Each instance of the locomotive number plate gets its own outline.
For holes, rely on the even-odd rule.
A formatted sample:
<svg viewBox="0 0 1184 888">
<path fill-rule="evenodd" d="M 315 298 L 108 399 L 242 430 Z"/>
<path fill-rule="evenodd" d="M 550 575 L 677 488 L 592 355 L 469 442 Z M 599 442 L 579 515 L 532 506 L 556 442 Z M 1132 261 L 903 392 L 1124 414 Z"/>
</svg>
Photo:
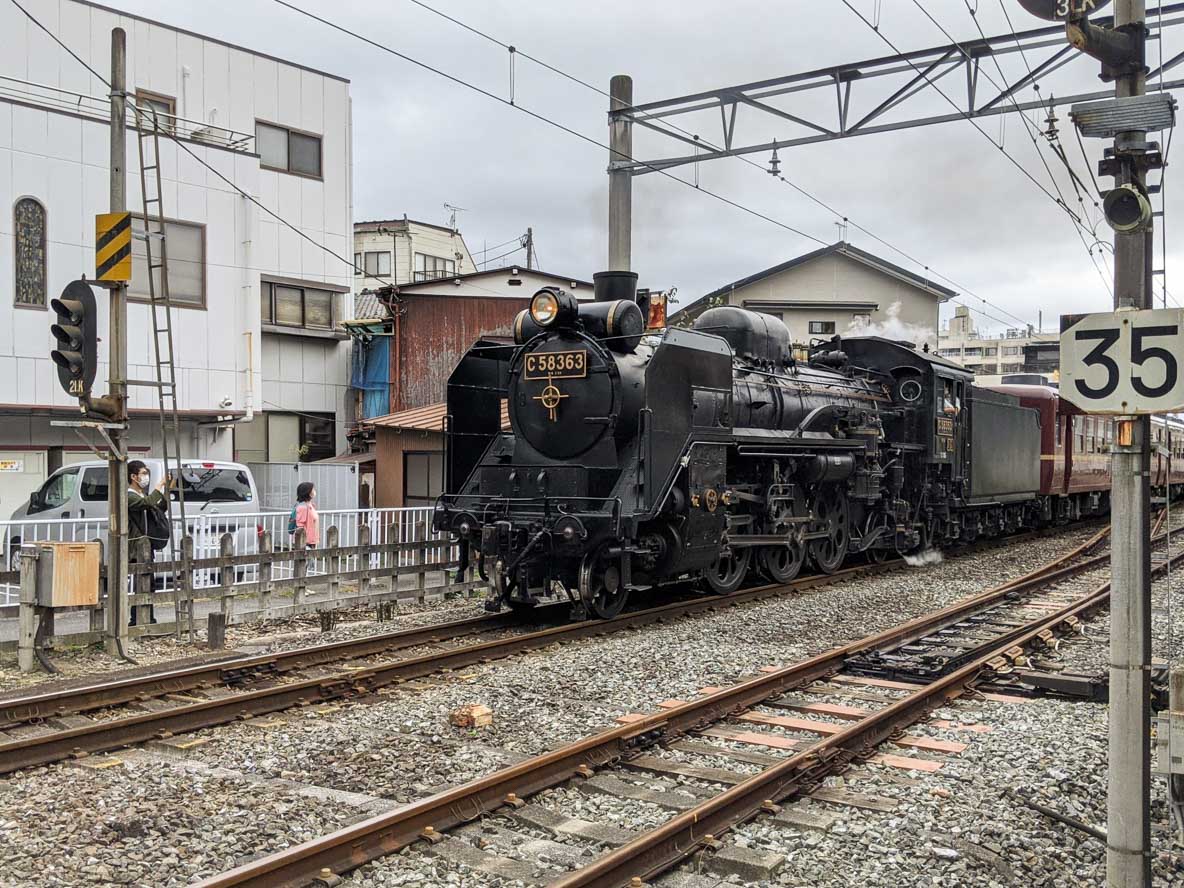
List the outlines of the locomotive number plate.
<svg viewBox="0 0 1184 888">
<path fill-rule="evenodd" d="M 952 419 L 944 418 L 938 418 L 936 421 L 936 431 L 938 435 L 954 435 L 954 425 Z"/>
<path fill-rule="evenodd" d="M 525 360 L 524 379 L 542 379 L 584 378 L 587 374 L 587 353 L 583 350 L 537 353 L 527 355 Z"/>
</svg>

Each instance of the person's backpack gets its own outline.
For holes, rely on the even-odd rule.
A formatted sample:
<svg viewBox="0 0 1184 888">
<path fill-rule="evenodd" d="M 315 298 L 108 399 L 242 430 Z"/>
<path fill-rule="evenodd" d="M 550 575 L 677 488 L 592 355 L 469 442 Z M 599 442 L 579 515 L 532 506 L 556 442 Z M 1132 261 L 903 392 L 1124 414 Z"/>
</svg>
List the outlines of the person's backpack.
<svg viewBox="0 0 1184 888">
<path fill-rule="evenodd" d="M 294 535 L 297 529 L 297 511 L 298 505 L 293 507 L 288 518 L 287 531 L 288 535 Z"/>
<path fill-rule="evenodd" d="M 165 509 L 151 507 L 145 510 L 145 530 L 154 551 L 160 551 L 167 547 L 171 539 L 172 531 L 171 522 Z"/>
</svg>

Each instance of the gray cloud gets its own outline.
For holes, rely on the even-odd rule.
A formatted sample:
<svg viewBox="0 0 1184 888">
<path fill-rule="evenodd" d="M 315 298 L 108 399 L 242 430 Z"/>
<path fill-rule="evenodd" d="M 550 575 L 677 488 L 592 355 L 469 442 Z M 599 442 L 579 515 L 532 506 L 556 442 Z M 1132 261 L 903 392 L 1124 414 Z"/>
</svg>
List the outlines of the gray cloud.
<svg viewBox="0 0 1184 888">
<path fill-rule="evenodd" d="M 471 250 L 502 242 L 533 226 L 545 268 L 587 277 L 605 263 L 606 152 L 265 0 L 191 3 L 118 0 L 122 8 L 347 76 L 353 83 L 356 218 L 402 215 L 442 222 L 445 201 L 467 207 L 459 222 Z M 785 176 L 942 275 L 1033 324 L 1042 310 L 1047 330 L 1061 311 L 1104 310 L 1110 298 L 1066 216 L 969 123 L 957 123 L 787 150 L 780 153 Z M 840 3 L 698 2 L 468 2 L 432 0 L 442 10 L 605 90 L 613 73 L 631 73 L 637 102 L 887 54 L 889 48 Z M 651 174 L 635 179 L 634 268 L 650 286 L 678 285 L 683 301 L 818 245 L 663 177 Z M 299 0 L 309 9 L 502 96 L 509 96 L 509 53 L 404 0 Z M 734 159 L 699 165 L 699 184 L 825 241 L 837 239 L 836 218 L 783 184 Z M 602 142 L 607 138 L 604 97 L 518 58 L 515 74 L 515 101 Z M 883 4 L 882 31 L 904 50 L 937 44 L 946 39 L 911 3 Z M 1018 116 L 1010 114 L 1005 124 L 987 120 L 980 125 L 1045 186 L 1053 186 Z M 1097 90 L 1096 64 L 1082 58 L 1041 83 L 1046 94 Z M 925 6 L 959 40 L 978 37 L 964 0 L 934 0 Z M 787 138 L 794 129 L 747 113 L 739 118 L 743 139 Z M 998 4 L 979 3 L 981 25 L 988 35 L 1008 30 Z M 681 150 L 655 134 L 637 134 L 638 157 Z M 679 121 L 709 139 L 719 140 L 718 112 Z M 917 270 L 905 257 L 853 229 L 852 242 Z M 798 111 L 832 115 L 832 95 L 817 94 L 792 106 Z M 1064 143 L 1079 175 L 1089 181 L 1064 112 L 1060 113 Z M 947 114 L 950 106 L 929 89 L 912 109 Z M 1071 206 L 1078 202 L 1063 167 L 1042 151 Z M 1172 29 L 1164 43 L 1165 58 L 1180 52 L 1184 29 Z M 1017 28 L 1037 25 L 1013 0 L 1006 0 Z M 859 94 L 867 109 L 901 81 Z M 1000 60 L 1009 75 L 1024 69 L 1014 53 Z M 1175 188 L 1168 193 L 1169 223 L 1180 202 Z M 959 73 L 941 83 L 960 96 Z M 1181 253 L 1169 246 L 1169 272 Z M 696 171 L 688 165 L 676 173 L 690 179 Z M 855 3 L 870 16 L 870 0 Z M 1002 326 L 979 317 L 980 327 Z M 993 64 L 982 70 L 998 80 Z"/>
</svg>

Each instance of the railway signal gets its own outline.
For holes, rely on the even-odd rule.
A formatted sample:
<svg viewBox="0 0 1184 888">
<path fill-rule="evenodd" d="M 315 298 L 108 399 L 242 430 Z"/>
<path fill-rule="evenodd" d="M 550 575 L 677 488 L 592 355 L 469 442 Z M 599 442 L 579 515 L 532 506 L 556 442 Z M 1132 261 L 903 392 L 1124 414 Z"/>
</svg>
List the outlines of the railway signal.
<svg viewBox="0 0 1184 888">
<path fill-rule="evenodd" d="M 84 280 L 69 282 L 59 298 L 51 300 L 51 306 L 56 314 L 56 322 L 50 326 L 57 345 L 49 355 L 58 368 L 59 382 L 68 394 L 81 400 L 87 400 L 97 371 L 97 346 L 96 303 L 92 289 Z"/>
</svg>

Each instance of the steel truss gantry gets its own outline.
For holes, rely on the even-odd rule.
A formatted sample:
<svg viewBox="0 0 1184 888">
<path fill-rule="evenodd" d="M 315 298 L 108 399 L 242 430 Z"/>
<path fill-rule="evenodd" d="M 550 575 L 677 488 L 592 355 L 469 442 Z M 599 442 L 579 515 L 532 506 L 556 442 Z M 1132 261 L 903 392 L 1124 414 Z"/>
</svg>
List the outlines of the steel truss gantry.
<svg viewBox="0 0 1184 888">
<path fill-rule="evenodd" d="M 1020 101 L 1014 97 L 1019 91 L 1084 55 L 1067 44 L 1062 24 L 954 43 L 760 81 L 625 107 L 609 112 L 610 124 L 632 122 L 694 147 L 695 153 L 670 157 L 611 161 L 610 171 L 627 171 L 634 176 L 703 161 L 955 121 L 1051 107 L 1112 97 L 1113 89 Z M 886 122 L 880 118 L 958 71 L 965 76 L 948 80 L 941 90 L 964 109 L 944 114 L 907 117 Z M 752 144 L 737 144 L 737 110 L 742 106 L 787 122 L 793 129 L 784 138 Z M 834 122 L 824 122 L 769 103 L 769 99 L 810 93 L 820 90 L 834 90 Z M 986 59 L 1020 53 L 1028 59 L 1023 75 L 999 85 L 999 71 L 983 76 L 993 94 L 981 102 L 979 69 Z M 722 137 L 699 137 L 661 125 L 672 118 L 718 108 Z M 1184 1 L 1148 11 L 1149 40 L 1161 39 L 1160 30 L 1184 24 Z M 867 110 L 857 111 L 859 95 L 873 90 L 856 88 L 883 78 L 904 79 L 897 88 Z M 1184 51 L 1153 67 L 1146 80 L 1151 84 L 1184 61 Z M 1184 87 L 1184 80 L 1163 80 L 1163 90 Z M 1111 26 L 1111 18 L 1097 17 L 1095 24 Z M 965 81 L 950 89 L 951 81 Z"/>
</svg>

